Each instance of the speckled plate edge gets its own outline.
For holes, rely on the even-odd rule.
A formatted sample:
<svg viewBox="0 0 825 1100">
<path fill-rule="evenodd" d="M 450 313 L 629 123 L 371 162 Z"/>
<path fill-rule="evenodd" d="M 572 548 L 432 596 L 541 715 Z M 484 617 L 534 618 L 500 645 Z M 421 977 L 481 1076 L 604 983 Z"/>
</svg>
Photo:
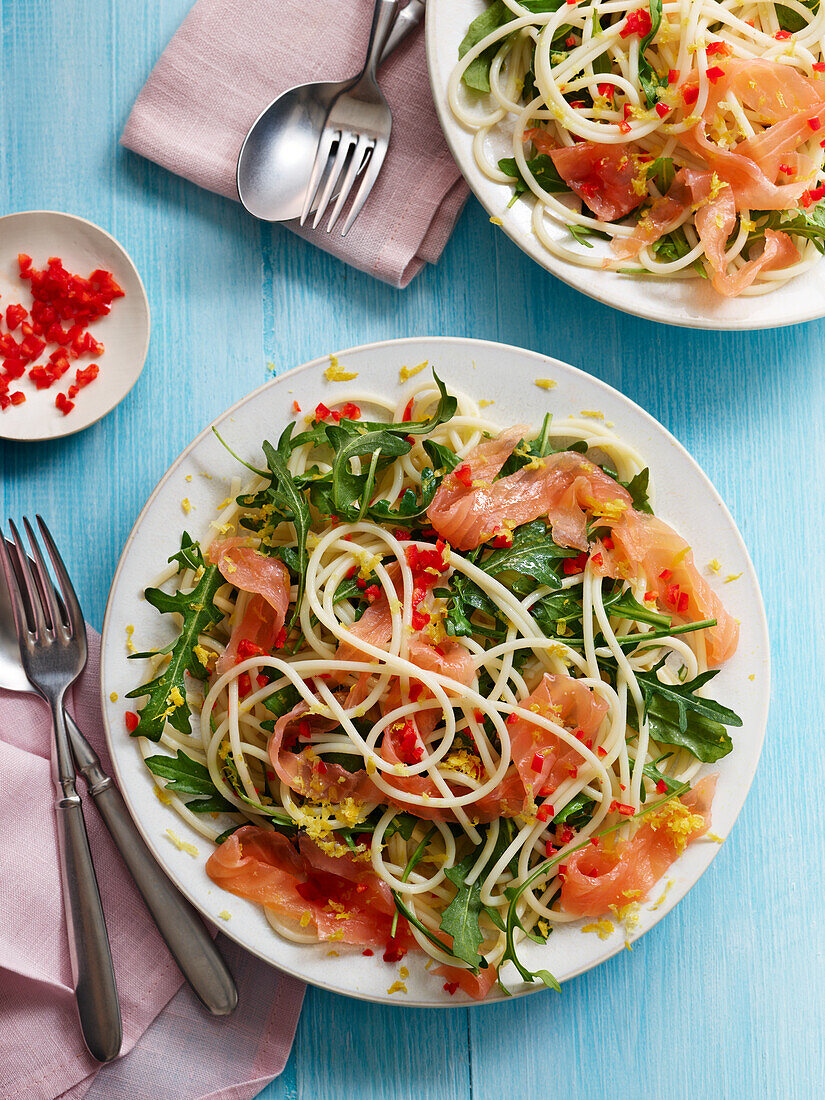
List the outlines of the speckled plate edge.
<svg viewBox="0 0 825 1100">
<path fill-rule="evenodd" d="M 768 631 L 761 595 L 750 558 L 725 504 L 698 465 L 667 430 L 622 394 L 584 372 L 545 355 L 501 344 L 450 337 L 382 341 L 336 353 L 342 366 L 359 371 L 361 378 L 345 388 L 384 392 L 397 385 L 399 367 L 428 359 L 450 386 L 497 400 L 502 423 L 514 422 L 528 399 L 534 406 L 533 417 L 543 414 L 542 403 L 562 416 L 585 407 L 604 410 L 619 432 L 649 457 L 660 482 L 657 511 L 682 528 L 697 550 L 697 562 L 719 555 L 743 577 L 725 592 L 726 602 L 742 622 L 742 643 L 715 683 L 716 695 L 742 714 L 745 723 L 732 754 L 717 766 L 721 778 L 714 806 L 714 830 L 727 835 L 743 805 L 758 762 L 767 722 L 770 670 Z M 208 426 L 173 462 L 145 504 L 128 538 L 115 573 L 106 610 L 101 651 L 101 696 L 108 745 L 118 783 L 137 825 L 164 870 L 201 913 L 234 940 L 266 962 L 326 990 L 393 1005 L 438 1007 L 475 1002 L 443 994 L 439 981 L 409 961 L 408 995 L 388 995 L 398 969 L 337 944 L 339 960 L 328 958 L 329 945 L 296 946 L 273 934 L 259 907 L 218 890 L 203 872 L 205 842 L 152 794 L 152 781 L 124 727 L 125 692 L 138 681 L 139 671 L 126 660 L 125 629 L 128 622 L 158 633 L 159 616 L 139 598 L 139 591 L 161 567 L 184 526 L 197 535 L 197 516 L 182 514 L 178 494 L 189 493 L 205 521 L 226 491 L 223 479 L 196 476 L 221 469 L 235 473 L 234 463 L 221 466 L 224 453 Z M 305 407 L 341 399 L 322 375 L 330 360 L 325 356 L 293 369 L 243 398 L 214 421 L 226 435 L 245 413 L 245 446 L 252 454 L 259 440 L 286 422 L 294 395 Z M 563 982 L 590 969 L 625 948 L 625 934 L 620 928 L 604 942 L 574 925 L 553 933 L 547 946 L 527 944 L 522 953 L 529 966 L 548 966 Z M 692 845 L 669 873 L 674 885 L 656 911 L 646 910 L 630 942 L 656 924 L 692 887 L 719 851 L 716 843 L 700 842 Z M 168 826 L 201 849 L 198 860 L 176 849 L 163 833 Z M 532 379 L 539 376 L 557 379 L 557 390 L 533 391 Z M 261 416 L 267 427 L 249 432 L 249 415 Z M 514 982 L 511 987 L 517 996 L 536 990 Z M 524 387 L 512 387 L 514 372 L 523 374 Z M 665 487 L 661 474 L 665 468 L 673 481 Z M 220 912 L 230 910 L 230 921 L 219 920 Z M 494 988 L 486 1004 L 501 997 Z"/>
</svg>

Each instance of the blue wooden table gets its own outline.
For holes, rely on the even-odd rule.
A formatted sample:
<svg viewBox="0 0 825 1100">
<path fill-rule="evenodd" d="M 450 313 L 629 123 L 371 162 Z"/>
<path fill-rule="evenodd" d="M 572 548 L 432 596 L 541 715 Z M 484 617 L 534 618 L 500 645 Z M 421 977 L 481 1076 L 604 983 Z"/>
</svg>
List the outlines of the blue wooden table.
<svg viewBox="0 0 825 1100">
<path fill-rule="evenodd" d="M 534 266 L 470 201 L 440 263 L 399 293 L 341 265 L 282 229 L 259 225 L 239 208 L 117 148 L 117 137 L 143 80 L 189 6 L 189 0 L 0 1 L 0 192 L 4 212 L 48 207 L 86 216 L 112 232 L 131 253 L 147 285 L 154 330 L 146 369 L 131 395 L 105 420 L 79 435 L 47 445 L 0 444 L 0 516 L 43 510 L 68 555 L 88 618 L 100 628 L 108 588 L 123 542 L 140 507 L 171 460 L 216 414 L 267 379 L 268 362 L 279 371 L 333 350 L 378 339 L 438 333 L 500 340 L 551 354 L 591 371 L 647 408 L 690 449 L 717 485 L 741 528 L 762 582 L 773 639 L 774 691 L 767 741 L 754 787 L 739 821 L 710 870 L 677 909 L 633 948 L 553 994 L 545 991 L 513 1003 L 437 1012 L 373 1007 L 310 988 L 287 1070 L 261 1094 L 269 1100 L 339 1100 L 346 1096 L 406 1100 L 530 1098 L 789 1098 L 822 1096 L 825 1079 L 825 966 L 823 962 L 823 667 L 825 660 L 822 547 L 825 383 L 825 322 L 754 334 L 699 333 L 645 323 L 587 300 Z"/>
</svg>

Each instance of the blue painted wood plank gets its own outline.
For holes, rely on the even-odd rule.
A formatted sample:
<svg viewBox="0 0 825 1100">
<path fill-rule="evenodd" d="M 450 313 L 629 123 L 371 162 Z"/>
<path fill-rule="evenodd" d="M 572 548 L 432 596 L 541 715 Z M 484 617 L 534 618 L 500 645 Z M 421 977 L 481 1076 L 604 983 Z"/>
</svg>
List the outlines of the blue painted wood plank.
<svg viewBox="0 0 825 1100">
<path fill-rule="evenodd" d="M 106 592 L 122 542 L 145 497 L 176 453 L 220 410 L 265 380 L 267 360 L 280 370 L 335 349 L 378 339 L 432 333 L 473 336 L 519 344 L 568 360 L 625 391 L 669 427 L 705 467 L 733 511 L 756 562 L 771 625 L 775 680 L 768 740 L 751 797 L 713 866 L 677 910 L 633 948 L 563 989 L 507 1004 L 441 1012 L 386 1010 L 310 989 L 291 1058 L 282 1077 L 261 1093 L 268 1100 L 334 1100 L 353 1093 L 368 1098 L 609 1097 L 617 1094 L 661 1098 L 806 1098 L 822 1095 L 825 1017 L 823 952 L 816 931 L 823 906 L 822 733 L 825 590 L 818 562 L 822 503 L 825 323 L 754 334 L 695 333 L 649 324 L 588 300 L 539 270 L 470 202 L 441 261 L 401 293 L 354 272 L 278 227 L 258 227 L 237 208 L 117 149 L 116 138 L 142 81 L 188 8 L 188 1 L 87 0 L 82 20 L 43 0 L 1 0 L 3 55 L 0 104 L 0 187 L 7 211 L 50 206 L 88 216 L 114 233 L 131 252 L 146 280 L 155 325 L 149 359 L 138 387 L 112 415 L 82 435 L 46 446 L 0 445 L 0 515 L 44 509 L 65 546 L 90 620 L 99 626 Z"/>
</svg>

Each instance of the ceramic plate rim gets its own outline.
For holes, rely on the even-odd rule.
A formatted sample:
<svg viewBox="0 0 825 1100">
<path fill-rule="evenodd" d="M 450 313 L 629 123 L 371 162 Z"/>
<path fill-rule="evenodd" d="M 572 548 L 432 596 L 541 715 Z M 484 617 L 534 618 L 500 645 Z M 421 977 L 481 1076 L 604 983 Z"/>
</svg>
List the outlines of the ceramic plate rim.
<svg viewBox="0 0 825 1100">
<path fill-rule="evenodd" d="M 745 318 L 714 318 L 706 314 L 674 315 L 669 305 L 657 306 L 655 289 L 657 285 L 652 279 L 636 282 L 637 287 L 649 287 L 651 291 L 638 306 L 631 301 L 615 301 L 617 290 L 629 284 L 607 282 L 604 291 L 598 276 L 614 274 L 570 264 L 554 256 L 541 245 L 532 233 L 526 234 L 502 216 L 501 201 L 496 206 L 486 192 L 486 186 L 500 186 L 487 179 L 476 166 L 472 153 L 468 151 L 472 138 L 451 112 L 446 99 L 446 79 L 441 79 L 438 55 L 437 21 L 447 6 L 448 0 L 429 0 L 425 25 L 425 46 L 430 87 L 440 127 L 455 162 L 468 186 L 487 213 L 501 222 L 499 226 L 518 248 L 551 274 L 572 288 L 603 305 L 646 320 L 677 327 L 715 331 L 760 331 L 810 322 L 825 317 L 825 292 L 818 299 L 812 294 L 810 307 L 792 316 L 777 316 L 765 321 L 759 321 L 759 304 L 768 301 L 771 295 L 736 300 L 754 302 L 755 322 Z M 825 273 L 825 259 L 818 265 Z"/>
<path fill-rule="evenodd" d="M 93 417 L 84 419 L 81 414 L 76 421 L 73 415 L 80 410 L 74 409 L 72 415 L 64 418 L 66 429 L 46 435 L 7 435 L 3 429 L 3 421 L 0 417 L 0 438 L 11 442 L 30 443 L 47 442 L 76 434 L 99 422 L 127 397 L 139 379 L 145 366 L 151 337 L 151 314 L 147 292 L 138 268 L 128 251 L 113 235 L 88 218 L 63 211 L 47 209 L 14 211 L 0 215 L 0 228 L 11 219 L 27 217 L 51 216 L 82 224 L 108 240 L 120 254 L 136 280 L 145 321 L 145 335 L 141 352 L 135 356 L 135 362 L 140 364 L 132 371 L 128 387 L 114 400 L 108 403 Z"/>
<path fill-rule="evenodd" d="M 755 619 L 759 636 L 753 640 L 760 672 L 757 728 L 752 728 L 752 760 L 739 801 L 729 825 L 731 829 L 744 805 L 762 752 L 767 723 L 770 692 L 770 651 L 768 625 L 758 579 L 745 543 L 728 509 L 715 487 L 697 462 L 677 439 L 654 417 L 620 391 L 583 370 L 539 352 L 495 341 L 449 336 L 425 336 L 372 342 L 334 352 L 339 360 L 366 353 L 374 355 L 389 347 L 413 347 L 421 343 L 443 347 L 496 349 L 521 361 L 531 360 L 582 380 L 641 418 L 686 460 L 709 490 L 711 496 L 740 551 L 750 585 L 749 596 L 754 598 Z M 120 731 L 115 735 L 108 688 L 108 665 L 117 661 L 111 630 L 119 584 L 132 548 L 157 499 L 171 477 L 210 434 L 212 427 L 231 418 L 248 404 L 257 402 L 262 394 L 284 386 L 297 377 L 330 365 L 330 353 L 292 368 L 249 393 L 222 412 L 181 451 L 160 478 L 137 517 L 124 544 L 110 588 L 105 611 L 100 652 L 101 702 L 107 746 L 117 782 L 134 822 L 158 862 L 176 886 L 209 922 L 214 923 L 214 915 L 201 897 L 184 887 L 176 878 L 165 845 L 145 827 L 131 792 L 124 782 L 118 753 L 128 744 Z M 347 988 L 345 983 L 309 976 L 279 962 L 252 943 L 228 923 L 219 929 L 235 942 L 275 968 L 325 990 L 367 1001 L 402 1007 L 455 1007 L 459 1005 L 500 1003 L 499 999 L 482 1002 L 455 998 L 442 1000 L 398 999 Z M 641 934 L 648 932 L 687 894 L 706 871 L 722 846 L 708 845 L 708 858 L 699 871 L 691 876 L 685 886 L 681 881 Z M 593 958 L 565 974 L 561 981 L 567 981 L 597 966 L 624 949 L 622 943 L 595 948 Z M 526 996 L 544 988 L 540 985 L 516 990 L 512 997 Z M 282 941 L 273 932 L 273 947 Z"/>
</svg>

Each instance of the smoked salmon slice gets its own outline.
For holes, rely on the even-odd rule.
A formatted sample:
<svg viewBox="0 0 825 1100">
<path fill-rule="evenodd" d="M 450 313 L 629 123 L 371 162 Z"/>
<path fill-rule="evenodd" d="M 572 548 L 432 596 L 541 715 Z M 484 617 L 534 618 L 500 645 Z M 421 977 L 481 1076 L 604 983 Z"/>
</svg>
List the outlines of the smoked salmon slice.
<svg viewBox="0 0 825 1100">
<path fill-rule="evenodd" d="M 247 545 L 247 539 L 239 537 L 215 541 L 208 549 L 209 562 L 216 565 L 224 578 L 241 591 L 252 594 L 241 620 L 234 626 L 228 644 L 217 665 L 218 672 L 222 673 L 235 664 L 239 645 L 243 639 L 270 653 L 273 648 L 284 625 L 289 604 L 290 588 L 289 572 L 281 560 L 263 554 Z"/>
<path fill-rule="evenodd" d="M 565 912 L 578 917 L 605 915 L 613 907 L 620 909 L 632 902 L 645 900 L 653 887 L 690 842 L 704 834 L 710 828 L 710 810 L 717 776 L 707 776 L 681 799 L 674 799 L 649 815 L 630 839 L 611 848 L 608 837 L 571 855 L 562 866 L 561 908 Z"/>
<path fill-rule="evenodd" d="M 395 908 L 390 889 L 374 873 L 368 861 L 358 862 L 349 854 L 328 854 L 306 836 L 301 835 L 297 846 L 279 832 L 248 825 L 240 828 L 224 841 L 209 858 L 206 865 L 207 874 L 222 889 L 267 907 L 279 916 L 316 931 L 320 940 L 337 939 L 349 944 L 384 946 L 391 942 L 405 949 L 416 945 L 405 922 L 399 919 L 395 939 L 391 934 Z M 332 841 L 329 847 L 344 848 Z"/>
</svg>

